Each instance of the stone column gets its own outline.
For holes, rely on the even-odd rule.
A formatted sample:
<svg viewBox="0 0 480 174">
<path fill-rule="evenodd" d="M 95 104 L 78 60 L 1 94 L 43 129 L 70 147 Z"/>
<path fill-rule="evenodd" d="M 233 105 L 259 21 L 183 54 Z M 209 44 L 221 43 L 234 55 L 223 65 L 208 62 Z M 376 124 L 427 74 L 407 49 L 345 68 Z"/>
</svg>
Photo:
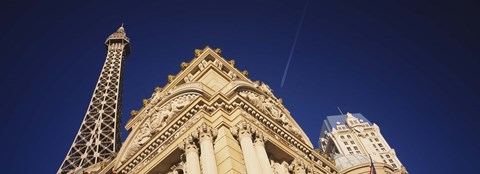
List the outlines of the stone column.
<svg viewBox="0 0 480 174">
<path fill-rule="evenodd" d="M 200 174 L 201 172 L 200 164 L 199 159 L 198 148 L 194 140 L 194 137 L 190 135 L 186 138 L 183 141 L 179 146 L 181 149 L 185 151 L 186 161 L 186 169 L 188 174 Z"/>
<path fill-rule="evenodd" d="M 253 144 L 252 138 L 252 134 L 254 131 L 250 124 L 243 120 L 243 121 L 239 122 L 236 126 L 231 129 L 232 134 L 237 137 L 241 147 L 243 156 L 244 158 L 246 169 L 248 174 L 261 174 L 262 172 Z"/>
<path fill-rule="evenodd" d="M 265 140 L 266 140 L 262 132 L 256 131 L 255 134 L 254 146 L 256 153 L 258 159 L 262 170 L 262 173 L 269 174 L 273 173 L 272 172 L 272 170 L 270 164 L 265 148 Z"/>
<path fill-rule="evenodd" d="M 214 149 L 213 146 L 213 142 L 217 135 L 217 131 L 213 128 L 204 123 L 193 133 L 193 136 L 199 140 L 201 155 L 201 161 L 203 172 L 201 173 L 208 174 L 216 174 L 218 173 L 217 166 Z"/>
</svg>

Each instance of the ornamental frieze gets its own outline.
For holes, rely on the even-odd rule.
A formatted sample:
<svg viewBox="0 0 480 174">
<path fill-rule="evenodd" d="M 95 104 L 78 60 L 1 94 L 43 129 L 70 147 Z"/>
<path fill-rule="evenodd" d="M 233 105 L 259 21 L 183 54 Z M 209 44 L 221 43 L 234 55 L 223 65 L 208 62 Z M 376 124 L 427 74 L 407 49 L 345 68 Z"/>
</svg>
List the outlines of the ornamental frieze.
<svg viewBox="0 0 480 174">
<path fill-rule="evenodd" d="M 122 158 L 121 157 L 120 162 L 124 162 L 131 157 L 146 143 L 150 140 L 150 138 L 156 134 L 170 122 L 175 115 L 179 112 L 186 106 L 199 96 L 199 94 L 186 94 L 175 98 L 161 106 L 156 106 L 150 109 L 145 115 L 146 119 L 140 127 L 138 132 L 130 143 Z"/>
<path fill-rule="evenodd" d="M 297 126 L 292 125 L 287 116 L 285 112 L 280 108 L 280 104 L 275 100 L 271 97 L 267 97 L 263 95 L 259 95 L 253 92 L 249 91 L 242 91 L 238 93 L 240 94 L 239 95 L 246 99 L 263 112 L 266 113 L 279 123 L 285 128 L 291 132 L 296 135 L 298 135 L 303 139 L 300 132 L 299 131 L 296 127 Z"/>
</svg>

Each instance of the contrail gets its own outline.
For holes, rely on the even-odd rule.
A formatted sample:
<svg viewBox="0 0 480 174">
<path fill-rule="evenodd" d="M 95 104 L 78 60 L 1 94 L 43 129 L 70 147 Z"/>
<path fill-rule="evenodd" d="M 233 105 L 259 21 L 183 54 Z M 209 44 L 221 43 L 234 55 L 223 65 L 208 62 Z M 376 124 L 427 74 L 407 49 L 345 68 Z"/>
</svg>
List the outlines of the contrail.
<svg viewBox="0 0 480 174">
<path fill-rule="evenodd" d="M 302 26 L 309 2 L 309 0 L 307 0 L 305 5 L 303 11 L 301 18 L 300 23 L 297 29 L 293 44 L 290 52 L 288 60 L 286 66 L 281 83 L 281 87 L 283 87 L 287 74 L 289 67 L 294 51 L 299 34 Z"/>
</svg>

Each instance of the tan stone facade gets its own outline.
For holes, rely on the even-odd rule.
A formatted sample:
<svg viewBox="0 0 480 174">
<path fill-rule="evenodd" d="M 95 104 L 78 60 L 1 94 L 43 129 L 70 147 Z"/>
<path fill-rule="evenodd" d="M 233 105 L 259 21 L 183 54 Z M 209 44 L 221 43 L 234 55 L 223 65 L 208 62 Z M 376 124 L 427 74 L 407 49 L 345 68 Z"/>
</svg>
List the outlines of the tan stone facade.
<svg viewBox="0 0 480 174">
<path fill-rule="evenodd" d="M 254 82 L 247 78 L 247 73 L 236 70 L 234 61 L 226 61 L 220 54 L 220 50 L 207 48 L 195 51 L 195 57 L 190 63 L 182 63 L 182 71 L 174 76 L 169 76 L 169 83 L 162 88 L 157 88 L 150 99 L 144 100 L 144 106 L 138 111 L 132 111 L 132 117 L 125 126 L 130 133 L 118 155 L 111 163 L 113 173 L 265 173 L 337 173 L 333 163 L 325 158 L 315 151 L 309 139 L 293 119 L 288 111 L 281 103 L 281 99 L 276 98 L 266 83 Z"/>
</svg>

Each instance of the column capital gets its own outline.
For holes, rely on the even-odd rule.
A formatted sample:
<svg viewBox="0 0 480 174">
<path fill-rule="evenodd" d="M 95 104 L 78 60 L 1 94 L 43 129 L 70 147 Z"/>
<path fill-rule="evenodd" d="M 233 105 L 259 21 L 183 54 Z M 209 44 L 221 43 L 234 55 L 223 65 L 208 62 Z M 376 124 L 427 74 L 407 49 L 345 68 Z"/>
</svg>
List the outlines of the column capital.
<svg viewBox="0 0 480 174">
<path fill-rule="evenodd" d="M 263 133 L 257 130 L 256 130 L 254 134 L 254 145 L 256 146 L 261 145 L 259 146 L 264 146 L 264 144 L 267 140 L 267 136 L 266 138 Z"/>
<path fill-rule="evenodd" d="M 207 123 L 202 123 L 192 134 L 193 137 L 197 139 L 201 142 L 205 140 L 209 140 L 213 142 L 217 136 L 217 130 L 209 125 L 205 124 Z"/>
<path fill-rule="evenodd" d="M 244 137 L 247 137 L 252 138 L 253 133 L 257 130 L 255 128 L 251 126 L 251 124 L 244 120 L 242 120 L 233 127 L 230 130 L 232 134 L 240 139 Z"/>
<path fill-rule="evenodd" d="M 194 152 L 198 154 L 198 147 L 193 136 L 191 135 L 190 135 L 182 141 L 179 145 L 178 147 L 184 151 L 186 152 L 184 153 Z"/>
</svg>

